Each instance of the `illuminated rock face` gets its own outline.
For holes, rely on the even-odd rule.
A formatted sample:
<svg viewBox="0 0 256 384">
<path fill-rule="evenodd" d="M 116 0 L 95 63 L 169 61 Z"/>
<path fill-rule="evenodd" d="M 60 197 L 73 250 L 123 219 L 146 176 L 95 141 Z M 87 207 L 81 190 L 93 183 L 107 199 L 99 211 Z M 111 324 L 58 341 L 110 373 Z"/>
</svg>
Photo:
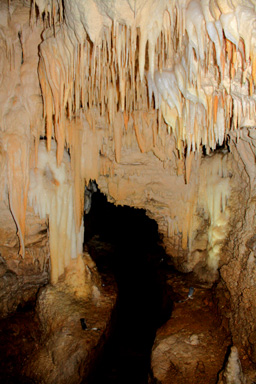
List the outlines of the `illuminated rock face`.
<svg viewBox="0 0 256 384">
<path fill-rule="evenodd" d="M 18 255 L 19 249 L 19 242 L 16 233 L 16 228 L 8 206 L 4 202 L 0 202 L 0 209 L 1 213 L 0 222 L 0 286 L 1 290 L 0 295 L 0 317 L 4 317 L 15 312 L 18 306 L 22 306 L 29 302 L 34 302 L 39 288 L 49 283 L 49 241 L 47 231 L 47 224 L 45 220 L 41 220 L 36 217 L 32 208 L 28 208 L 26 214 L 26 232 L 25 237 L 26 257 L 22 258 Z"/>
<path fill-rule="evenodd" d="M 74 191 L 70 169 L 70 158 L 66 152 L 62 162 L 58 168 L 56 158 L 56 146 L 54 142 L 51 151 L 47 152 L 45 142 L 41 141 L 38 148 L 38 158 L 37 167 L 31 171 L 30 178 L 29 200 L 35 211 L 42 219 L 49 217 L 50 241 L 51 269 L 51 283 L 57 283 L 59 276 L 63 274 L 65 269 L 70 263 L 71 259 L 76 259 L 79 254 L 82 255 L 83 233 L 83 224 L 81 227 L 80 234 L 76 236 L 75 230 L 74 209 L 73 203 L 74 197 Z"/>
<path fill-rule="evenodd" d="M 49 218 L 50 236 L 51 282 L 56 283 L 71 261 L 82 253 L 84 186 L 91 180 L 96 180 L 100 189 L 113 203 L 146 209 L 148 215 L 156 220 L 167 253 L 175 266 L 185 272 L 194 271 L 201 280 L 214 281 L 220 275 L 230 294 L 235 315 L 231 317 L 231 327 L 238 343 L 244 342 L 256 360 L 253 342 L 254 329 L 249 329 L 246 318 L 242 314 L 245 308 L 253 308 L 248 321 L 252 321 L 256 308 L 252 298 L 255 282 L 253 266 L 254 248 L 247 246 L 255 231 L 254 211 L 255 159 L 255 90 L 256 74 L 255 7 L 253 1 L 127 1 L 81 1 L 35 0 L 32 5 L 19 1 L 1 2 L 0 23 L 0 168 L 1 182 L 0 199 L 10 210 L 19 239 L 19 254 L 25 261 L 28 256 L 25 219 L 29 204 L 43 221 Z M 217 149 L 228 142 L 230 152 Z M 244 326 L 238 330 L 236 325 L 240 320 Z M 239 280 L 234 286 L 234 275 Z M 244 300 L 239 300 L 242 291 Z"/>
</svg>

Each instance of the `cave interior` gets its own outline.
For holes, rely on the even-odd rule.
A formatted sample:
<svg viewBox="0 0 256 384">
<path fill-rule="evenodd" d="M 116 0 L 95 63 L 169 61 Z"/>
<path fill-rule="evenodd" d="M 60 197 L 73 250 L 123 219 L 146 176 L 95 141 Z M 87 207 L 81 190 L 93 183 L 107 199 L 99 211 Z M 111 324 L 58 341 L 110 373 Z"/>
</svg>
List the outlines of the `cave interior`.
<svg viewBox="0 0 256 384">
<path fill-rule="evenodd" d="M 0 0 L 0 319 L 0 374 L 4 383 L 65 384 L 108 382 L 117 383 L 252 384 L 256 382 L 256 225 L 254 187 L 256 180 L 256 0 Z"/>
</svg>

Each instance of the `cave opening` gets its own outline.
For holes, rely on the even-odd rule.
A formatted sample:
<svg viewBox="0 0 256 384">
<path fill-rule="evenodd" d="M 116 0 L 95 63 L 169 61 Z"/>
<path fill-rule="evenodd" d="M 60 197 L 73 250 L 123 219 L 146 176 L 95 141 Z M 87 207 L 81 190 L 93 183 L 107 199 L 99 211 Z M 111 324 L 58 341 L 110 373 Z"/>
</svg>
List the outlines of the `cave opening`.
<svg viewBox="0 0 256 384">
<path fill-rule="evenodd" d="M 161 326 L 171 314 L 172 308 L 172 303 L 166 291 L 165 276 L 165 254 L 163 249 L 159 244 L 159 237 L 156 222 L 147 216 L 145 210 L 132 208 L 127 206 L 117 206 L 108 202 L 106 197 L 98 190 L 92 197 L 92 206 L 90 212 L 85 217 L 85 244 L 95 262 L 104 282 L 104 275 L 112 275 L 118 287 L 118 299 L 115 311 L 111 335 L 105 346 L 102 357 L 97 368 L 90 379 L 90 384 L 95 384 L 100 382 L 109 383 L 148 383 L 148 375 L 150 367 L 150 355 L 157 328 Z"/>
</svg>

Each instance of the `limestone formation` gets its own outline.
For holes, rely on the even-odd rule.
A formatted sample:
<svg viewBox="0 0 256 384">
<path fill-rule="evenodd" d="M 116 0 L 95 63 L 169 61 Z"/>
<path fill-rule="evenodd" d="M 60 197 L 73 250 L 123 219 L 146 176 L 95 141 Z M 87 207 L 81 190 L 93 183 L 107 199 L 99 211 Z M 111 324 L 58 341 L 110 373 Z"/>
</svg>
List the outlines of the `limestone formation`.
<svg viewBox="0 0 256 384">
<path fill-rule="evenodd" d="M 222 377 L 218 382 L 218 384 L 225 384 L 223 383 L 230 384 L 245 384 L 246 382 L 243 375 L 240 361 L 237 348 L 233 346 L 230 353 L 224 372 L 222 372 Z"/>
<path fill-rule="evenodd" d="M 233 340 L 239 352 L 256 364 L 255 245 L 255 223 L 256 73 L 256 13 L 254 0 L 137 0 L 133 1 L 83 0 L 0 0 L 0 7 L 0 220 L 0 257 L 1 313 L 4 317 L 26 301 L 35 299 L 39 288 L 50 281 L 54 285 L 66 277 L 70 265 L 79 264 L 83 255 L 84 189 L 92 180 L 113 204 L 146 209 L 148 216 L 156 221 L 169 262 L 182 272 L 193 272 L 199 281 L 216 282 L 219 309 L 228 320 Z M 89 293 L 92 285 L 84 281 Z M 224 310 L 223 303 L 230 309 Z"/>
</svg>

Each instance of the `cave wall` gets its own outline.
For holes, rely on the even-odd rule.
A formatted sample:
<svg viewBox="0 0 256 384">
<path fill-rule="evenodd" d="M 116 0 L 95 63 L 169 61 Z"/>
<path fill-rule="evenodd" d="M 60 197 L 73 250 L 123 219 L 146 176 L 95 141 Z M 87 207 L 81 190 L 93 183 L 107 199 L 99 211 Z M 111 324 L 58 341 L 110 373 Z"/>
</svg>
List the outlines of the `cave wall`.
<svg viewBox="0 0 256 384">
<path fill-rule="evenodd" d="M 1 1 L 0 33 L 0 148 L 1 256 L 2 314 L 10 313 L 22 302 L 33 297 L 40 286 L 49 282 L 56 283 L 65 270 L 82 252 L 84 187 L 92 178 L 111 202 L 145 209 L 148 215 L 157 222 L 162 241 L 171 262 L 184 273 L 194 271 L 199 279 L 214 282 L 220 274 L 220 288 L 228 289 L 230 310 L 229 320 L 235 343 L 248 349 L 252 359 L 256 362 L 254 320 L 256 308 L 254 301 L 254 247 L 255 121 L 255 98 L 254 85 L 256 77 L 255 44 L 255 11 L 253 2 L 191 1 L 136 2 L 112 2 L 39 0 L 31 3 L 24 1 Z"/>
<path fill-rule="evenodd" d="M 0 281 L 1 291 L 0 296 L 1 300 L 0 309 L 0 316 L 6 316 L 14 312 L 17 308 L 25 305 L 29 302 L 34 302 L 39 288 L 49 283 L 49 252 L 50 254 L 49 245 L 48 230 L 46 222 L 36 217 L 32 209 L 28 209 L 26 215 L 26 239 L 25 243 L 26 251 L 26 256 L 23 260 L 19 255 L 19 242 L 16 233 L 16 228 L 8 206 L 1 202 L 0 235 Z"/>
<path fill-rule="evenodd" d="M 35 25 L 32 32 L 29 21 L 30 9 L 29 4 L 18 2 L 13 3 L 8 6 L 8 2 L 0 2 L 0 28 L 1 32 L 0 43 L 0 65 L 1 71 L 0 84 L 0 173 L 1 177 L 0 200 L 1 209 L 0 224 L 1 288 L 1 301 L 0 310 L 1 316 L 5 316 L 15 311 L 19 305 L 23 306 L 30 301 L 34 301 L 39 288 L 49 282 L 49 241 L 47 221 L 36 216 L 33 208 L 27 206 L 27 196 L 29 185 L 29 170 L 33 157 L 35 137 L 43 130 L 42 101 L 40 87 L 38 79 L 37 68 L 39 58 L 37 48 L 41 40 L 42 24 Z"/>
<path fill-rule="evenodd" d="M 254 174 L 255 170 L 254 164 L 255 152 L 254 134 L 255 129 L 244 129 L 243 134 L 244 140 L 230 142 L 233 147 L 232 151 L 234 155 L 236 169 L 234 176 L 237 180 L 239 186 L 233 198 L 232 207 L 233 205 L 234 214 L 229 235 L 229 240 L 223 250 L 225 257 L 225 261 L 220 269 L 220 273 L 221 279 L 219 283 L 219 300 L 223 315 L 229 319 L 229 323 L 232 333 L 233 341 L 235 345 L 239 346 L 240 355 L 247 351 L 251 360 L 255 362 L 255 307 L 253 298 L 255 293 L 255 178 Z M 223 293 L 227 287 L 227 293 Z"/>
</svg>

